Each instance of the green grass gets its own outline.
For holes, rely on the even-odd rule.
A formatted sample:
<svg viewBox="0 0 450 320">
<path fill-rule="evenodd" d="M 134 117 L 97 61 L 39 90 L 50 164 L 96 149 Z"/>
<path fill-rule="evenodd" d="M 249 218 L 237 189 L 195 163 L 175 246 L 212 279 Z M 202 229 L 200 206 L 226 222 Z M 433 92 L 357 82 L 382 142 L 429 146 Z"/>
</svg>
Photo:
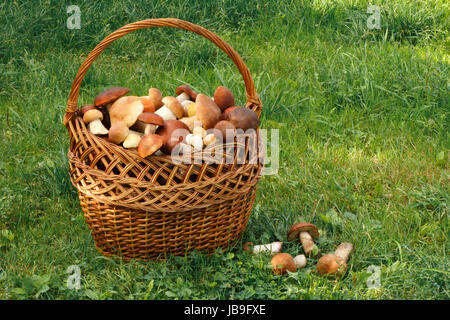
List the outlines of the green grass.
<svg viewBox="0 0 450 320">
<path fill-rule="evenodd" d="M 0 299 L 449 299 L 450 262 L 448 245 L 450 192 L 449 187 L 449 9 L 446 1 L 374 1 L 381 8 L 381 30 L 366 30 L 368 1 L 220 1 L 214 5 L 207 1 L 125 1 L 97 2 L 80 0 L 82 30 L 67 30 L 65 9 L 72 1 L 3 2 L 0 7 L 0 158 Z M 317 224 L 323 233 L 318 242 L 323 252 L 333 251 L 340 242 L 351 241 L 355 247 L 346 277 L 338 281 L 322 277 L 315 273 L 315 260 L 309 260 L 306 269 L 283 277 L 271 274 L 268 255 L 249 255 L 235 248 L 209 256 L 195 253 L 188 257 L 171 257 L 165 262 L 124 262 L 103 257 L 96 251 L 68 174 L 68 134 L 61 123 L 71 83 L 83 59 L 102 38 L 126 23 L 150 17 L 179 17 L 207 27 L 225 39 L 241 54 L 252 74 L 263 105 L 262 128 L 280 130 L 280 168 L 277 175 L 265 176 L 260 180 L 256 203 L 242 241 L 261 243 L 282 240 L 293 221 L 307 220 Z M 79 104 L 90 103 L 98 91 L 113 85 L 129 86 L 135 94 L 144 94 L 151 85 L 170 95 L 178 84 L 185 82 L 210 96 L 218 84 L 229 87 L 242 105 L 245 98 L 243 82 L 231 61 L 213 45 L 193 34 L 163 28 L 139 31 L 117 41 L 104 52 L 89 71 L 82 85 Z M 81 268 L 82 287 L 79 291 L 67 289 L 67 267 L 77 265 Z M 381 269 L 381 289 L 375 290 L 366 288 L 371 264 Z M 285 251 L 295 254 L 302 252 L 299 244 L 285 243 Z"/>
</svg>

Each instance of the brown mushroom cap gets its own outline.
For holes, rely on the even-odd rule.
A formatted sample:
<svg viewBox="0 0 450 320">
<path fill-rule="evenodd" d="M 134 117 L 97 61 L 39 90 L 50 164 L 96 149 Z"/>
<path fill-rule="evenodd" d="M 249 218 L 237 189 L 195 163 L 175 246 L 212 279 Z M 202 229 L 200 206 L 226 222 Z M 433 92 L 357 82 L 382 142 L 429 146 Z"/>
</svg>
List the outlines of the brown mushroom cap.
<svg viewBox="0 0 450 320">
<path fill-rule="evenodd" d="M 113 87 L 102 92 L 98 95 L 96 97 L 94 101 L 94 105 L 97 107 L 101 108 L 105 105 L 114 101 L 128 93 L 130 90 L 129 88 L 121 87 Z"/>
<path fill-rule="evenodd" d="M 142 103 L 138 97 L 130 96 L 126 96 L 118 99 L 114 102 L 109 110 L 111 125 L 113 125 L 118 122 L 122 122 L 126 123 L 128 127 L 131 127 L 136 121 L 138 117 L 143 111 L 144 107 Z"/>
<path fill-rule="evenodd" d="M 164 125 L 164 120 L 158 115 L 152 112 L 143 112 L 138 116 L 138 120 L 143 122 L 147 124 L 154 124 L 160 126 Z"/>
<path fill-rule="evenodd" d="M 198 120 L 202 122 L 202 127 L 206 130 L 214 127 L 216 123 L 220 120 L 221 110 L 215 103 L 211 98 L 203 94 L 198 94 L 195 102 L 196 108 L 196 116 Z"/>
<path fill-rule="evenodd" d="M 83 120 L 85 123 L 89 123 L 95 120 L 100 119 L 98 120 L 103 120 L 103 115 L 101 111 L 95 108 L 91 109 L 90 109 L 84 112 L 83 116 Z"/>
<path fill-rule="evenodd" d="M 285 274 L 287 271 L 294 272 L 296 271 L 295 263 L 293 257 L 288 253 L 278 253 L 271 259 L 271 263 L 273 267 L 273 272 L 277 274 Z"/>
<path fill-rule="evenodd" d="M 142 96 L 138 98 L 142 103 L 144 107 L 144 112 L 153 112 L 157 109 L 156 108 L 151 99 L 147 96 Z"/>
<path fill-rule="evenodd" d="M 191 88 L 187 85 L 185 84 L 183 84 L 176 88 L 175 92 L 177 96 L 183 93 L 183 92 L 187 94 L 190 98 L 191 100 L 195 101 L 197 97 L 197 92 L 196 92 Z"/>
<path fill-rule="evenodd" d="M 252 110 L 248 108 L 238 107 L 240 108 L 235 108 L 226 114 L 225 119 L 233 123 L 237 129 L 242 129 L 245 131 L 249 129 L 257 129 L 259 125 L 259 118 L 257 114 Z"/>
<path fill-rule="evenodd" d="M 231 134 L 234 138 L 234 135 L 236 128 L 231 122 L 224 120 L 220 121 L 214 126 L 214 129 L 218 131 L 222 134 L 222 139 L 224 143 L 226 138 L 227 136 L 227 132 L 230 136 Z"/>
<path fill-rule="evenodd" d="M 150 134 L 145 136 L 144 136 L 139 143 L 138 148 L 137 148 L 139 156 L 143 157 L 144 158 L 151 155 L 155 152 L 160 149 L 163 144 L 163 139 L 161 136 L 154 134 Z"/>
<path fill-rule="evenodd" d="M 162 100 L 165 106 L 172 111 L 172 112 L 176 117 L 178 119 L 182 118 L 184 115 L 184 109 L 180 102 L 174 97 L 170 96 L 166 96 Z"/>
<path fill-rule="evenodd" d="M 152 102 L 155 108 L 155 110 L 159 109 L 163 104 L 162 100 L 163 98 L 162 94 L 160 90 L 156 88 L 150 88 L 148 92 L 148 96 L 149 98 Z"/>
<path fill-rule="evenodd" d="M 347 265 L 345 261 L 340 257 L 334 254 L 326 254 L 319 259 L 317 263 L 316 268 L 319 273 L 319 274 L 326 275 L 335 275 L 340 276 L 344 274 L 347 269 Z"/>
<path fill-rule="evenodd" d="M 163 126 L 158 127 L 156 134 L 161 136 L 163 140 L 163 145 L 161 151 L 167 154 L 170 154 L 173 148 L 181 142 L 185 140 L 186 135 L 190 133 L 188 127 L 182 122 L 178 120 L 166 120 Z M 177 130 L 176 134 L 172 134 Z"/>
<path fill-rule="evenodd" d="M 319 232 L 317 228 L 317 227 L 312 224 L 304 222 L 298 222 L 293 225 L 289 231 L 287 235 L 287 240 L 290 242 L 295 241 L 299 241 L 299 236 L 302 231 L 306 231 L 310 234 L 313 239 L 317 239 L 319 236 Z"/>
<path fill-rule="evenodd" d="M 231 91 L 227 88 L 223 86 L 220 86 L 216 88 L 214 95 L 214 101 L 221 110 L 222 111 L 223 111 L 229 107 L 234 106 L 235 104 L 235 100 L 233 95 Z"/>
<path fill-rule="evenodd" d="M 109 130 L 109 134 L 108 135 L 109 141 L 110 141 L 116 144 L 120 144 L 121 143 L 125 140 L 129 133 L 129 129 L 127 125 L 125 123 L 121 122 L 116 122 L 118 123 L 113 124 Z"/>
<path fill-rule="evenodd" d="M 242 108 L 239 106 L 231 106 L 224 110 L 222 114 L 221 115 L 220 120 L 226 120 L 227 114 L 228 116 L 228 113 L 237 108 Z"/>
</svg>

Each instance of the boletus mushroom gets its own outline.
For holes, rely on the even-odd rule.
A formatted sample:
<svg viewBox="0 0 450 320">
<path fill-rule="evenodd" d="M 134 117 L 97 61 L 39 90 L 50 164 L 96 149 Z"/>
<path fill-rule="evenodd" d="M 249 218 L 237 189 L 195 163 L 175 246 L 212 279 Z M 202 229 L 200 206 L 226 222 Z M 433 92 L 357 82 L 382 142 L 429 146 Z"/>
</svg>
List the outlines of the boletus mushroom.
<svg viewBox="0 0 450 320">
<path fill-rule="evenodd" d="M 167 96 L 162 99 L 162 101 L 164 105 L 156 111 L 154 112 L 166 121 L 169 120 L 176 120 L 183 117 L 184 113 L 184 109 L 178 100 L 174 97 L 171 96 Z"/>
<path fill-rule="evenodd" d="M 230 121 L 224 120 L 220 120 L 214 127 L 214 131 L 218 139 L 219 137 L 223 142 L 227 142 L 228 139 L 233 139 L 233 142 L 236 134 L 236 127 Z"/>
<path fill-rule="evenodd" d="M 155 108 L 155 111 L 159 109 L 159 108 L 163 106 L 163 102 L 162 101 L 163 97 L 161 92 L 159 89 L 155 88 L 150 88 L 148 92 L 148 97 L 150 101 L 151 101 Z"/>
<path fill-rule="evenodd" d="M 254 245 L 253 243 L 249 242 L 248 242 L 243 245 L 243 249 L 248 252 L 258 254 L 256 253 L 266 252 L 272 254 L 280 253 L 282 248 L 283 243 L 278 241 L 277 242 L 273 242 L 268 244 L 258 245 Z"/>
<path fill-rule="evenodd" d="M 129 131 L 130 131 L 127 125 L 123 122 L 116 122 L 110 127 L 108 137 L 110 142 L 117 144 L 119 144 L 123 142 L 127 137 L 129 135 Z"/>
<path fill-rule="evenodd" d="M 353 244 L 346 242 L 340 244 L 337 248 L 334 254 L 327 254 L 321 257 L 317 263 L 316 268 L 319 274 L 340 277 L 344 275 L 347 269 L 347 262 L 353 249 Z"/>
<path fill-rule="evenodd" d="M 176 98 L 180 103 L 186 100 L 188 100 L 195 101 L 197 97 L 197 92 L 196 92 L 189 86 L 185 84 L 182 84 L 176 88 L 175 92 L 177 96 Z"/>
<path fill-rule="evenodd" d="M 100 109 L 103 109 L 103 107 L 109 104 L 114 102 L 114 101 L 127 94 L 130 90 L 129 88 L 121 87 L 112 87 L 98 94 L 94 100 L 94 106 Z"/>
<path fill-rule="evenodd" d="M 161 150 L 163 152 L 166 154 L 170 154 L 173 148 L 181 142 L 185 141 L 186 135 L 190 133 L 188 127 L 182 122 L 178 120 L 166 120 L 163 126 L 157 127 L 156 134 L 162 137 L 163 142 Z"/>
<path fill-rule="evenodd" d="M 142 103 L 138 97 L 130 96 L 126 96 L 118 99 L 112 104 L 109 110 L 109 114 L 110 118 L 111 126 L 118 122 L 123 122 L 129 128 L 136 122 L 139 116 L 143 112 L 144 108 Z"/>
<path fill-rule="evenodd" d="M 259 118 L 257 114 L 251 109 L 242 107 L 237 107 L 239 108 L 234 108 L 228 112 L 227 112 L 224 119 L 230 121 L 237 129 L 241 129 L 245 131 L 249 129 L 257 129 L 259 125 Z"/>
<path fill-rule="evenodd" d="M 138 97 L 142 104 L 143 104 L 144 108 L 143 112 L 155 112 L 156 108 L 149 96 L 141 96 L 139 97 Z"/>
<path fill-rule="evenodd" d="M 161 136 L 154 134 L 148 134 L 143 137 L 140 141 L 138 147 L 138 155 L 144 158 L 151 155 L 157 151 L 162 147 L 163 143 L 163 139 Z"/>
<path fill-rule="evenodd" d="M 223 111 L 229 107 L 234 106 L 235 102 L 234 96 L 233 95 L 231 91 L 227 88 L 223 86 L 218 86 L 220 87 L 217 87 L 214 93 L 214 101 L 219 108 Z"/>
<path fill-rule="evenodd" d="M 297 271 L 296 270 L 295 262 L 292 256 L 288 253 L 279 253 L 274 256 L 273 257 L 270 262 L 271 262 L 273 268 L 273 272 L 280 275 L 284 274 L 288 271 L 293 272 Z"/>
<path fill-rule="evenodd" d="M 202 127 L 206 130 L 214 127 L 217 122 L 220 120 L 221 110 L 211 98 L 203 94 L 198 94 L 196 98 L 195 104 L 196 108 L 196 113 L 195 115 L 196 119 L 202 123 Z"/>
<path fill-rule="evenodd" d="M 151 112 L 144 112 L 139 115 L 137 120 L 133 126 L 133 128 L 137 131 L 145 134 L 146 135 L 155 133 L 156 129 L 160 126 L 164 125 L 164 121 L 160 116 L 155 113 Z"/>
<path fill-rule="evenodd" d="M 102 124 L 103 116 L 102 112 L 90 104 L 91 105 L 86 105 L 81 108 L 81 113 L 83 117 L 83 121 L 88 125 L 88 130 L 92 133 L 96 135 L 105 135 L 109 133 L 108 129 Z"/>
<path fill-rule="evenodd" d="M 300 241 L 303 247 L 304 253 L 305 251 L 306 256 L 313 257 L 320 257 L 321 252 L 319 248 L 315 244 L 313 240 L 319 238 L 319 232 L 316 226 L 312 224 L 305 222 L 298 222 L 293 225 L 289 231 L 287 235 L 287 240 L 290 242 L 296 241 Z"/>
</svg>

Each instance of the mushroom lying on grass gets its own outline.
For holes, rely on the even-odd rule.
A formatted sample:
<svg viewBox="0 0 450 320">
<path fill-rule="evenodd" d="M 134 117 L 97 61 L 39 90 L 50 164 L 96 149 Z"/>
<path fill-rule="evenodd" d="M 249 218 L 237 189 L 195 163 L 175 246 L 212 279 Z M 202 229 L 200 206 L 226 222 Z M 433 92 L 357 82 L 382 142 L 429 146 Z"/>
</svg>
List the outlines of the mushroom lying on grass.
<svg viewBox="0 0 450 320">
<path fill-rule="evenodd" d="M 298 255 L 294 258 L 288 253 L 278 253 L 271 259 L 271 263 L 273 268 L 274 273 L 279 274 L 284 274 L 288 271 L 293 272 L 306 266 L 306 259 L 305 255 Z"/>
<path fill-rule="evenodd" d="M 253 245 L 253 243 L 249 242 L 245 243 L 243 246 L 243 250 L 248 251 L 246 252 L 257 254 L 257 253 L 266 252 L 273 254 L 275 254 L 281 252 L 283 242 L 282 242 L 276 241 L 278 242 L 273 242 L 268 244 L 258 245 Z"/>
<path fill-rule="evenodd" d="M 339 245 L 336 250 L 334 254 L 327 254 L 321 257 L 317 263 L 316 268 L 319 274 L 335 276 L 340 277 L 344 275 L 347 269 L 347 262 L 354 247 L 351 243 L 346 242 Z"/>
</svg>

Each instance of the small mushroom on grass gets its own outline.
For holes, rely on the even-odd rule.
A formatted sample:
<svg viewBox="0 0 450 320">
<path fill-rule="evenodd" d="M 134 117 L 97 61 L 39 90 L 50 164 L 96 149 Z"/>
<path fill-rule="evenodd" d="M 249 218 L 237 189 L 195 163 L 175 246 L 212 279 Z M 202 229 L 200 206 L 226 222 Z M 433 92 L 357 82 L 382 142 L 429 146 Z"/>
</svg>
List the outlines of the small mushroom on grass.
<svg viewBox="0 0 450 320">
<path fill-rule="evenodd" d="M 296 267 L 294 259 L 289 253 L 278 253 L 271 259 L 271 263 L 273 268 L 273 272 L 280 275 L 285 274 L 287 271 L 294 272 L 296 271 Z"/>
<path fill-rule="evenodd" d="M 319 232 L 316 226 L 312 224 L 304 222 L 298 222 L 293 225 L 289 231 L 287 235 L 287 240 L 290 242 L 296 241 L 300 241 L 303 247 L 304 253 L 305 251 L 306 256 L 313 257 L 320 257 L 321 253 L 319 248 L 315 245 L 314 240 L 319 237 Z"/>
<path fill-rule="evenodd" d="M 347 269 L 347 262 L 351 253 L 353 250 L 353 244 L 346 242 L 339 245 L 336 250 L 334 254 L 327 254 L 321 257 L 317 263 L 316 268 L 319 274 L 335 276 L 340 277 L 344 275 Z"/>
<path fill-rule="evenodd" d="M 275 254 L 281 252 L 282 246 L 283 243 L 278 241 L 279 242 L 273 242 L 268 244 L 258 245 L 253 245 L 253 243 L 249 242 L 243 245 L 243 249 L 248 252 L 258 254 L 256 253 L 267 252 L 273 254 Z"/>
<path fill-rule="evenodd" d="M 305 255 L 301 254 L 299 255 L 297 255 L 294 259 L 294 261 L 296 269 L 304 268 L 305 267 L 307 262 L 306 257 Z"/>
</svg>

